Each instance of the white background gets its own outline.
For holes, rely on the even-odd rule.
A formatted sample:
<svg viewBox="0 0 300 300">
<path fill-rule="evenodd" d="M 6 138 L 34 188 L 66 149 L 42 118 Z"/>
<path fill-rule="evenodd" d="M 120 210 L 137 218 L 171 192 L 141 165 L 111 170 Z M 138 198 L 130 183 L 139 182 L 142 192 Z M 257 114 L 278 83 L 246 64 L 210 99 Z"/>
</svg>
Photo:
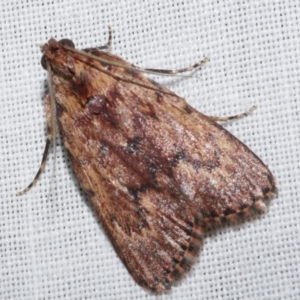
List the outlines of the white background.
<svg viewBox="0 0 300 300">
<path fill-rule="evenodd" d="M 0 299 L 266 299 L 300 299 L 300 210 L 299 157 L 300 133 L 299 110 L 300 88 L 299 66 L 300 54 L 300 0 L 280 1 L 239 1 L 94 1 L 88 0 L 62 1 L 19 0 L 15 1 L 2 1 L 0 12 L 0 45 L 0 88 L 1 94 L 0 125 Z M 24 196 L 18 198 L 15 193 L 30 183 L 38 168 L 42 157 L 46 131 L 43 98 L 47 92 L 46 73 L 40 66 L 41 53 L 39 47 L 51 37 L 72 39 L 78 49 L 106 44 L 108 24 L 112 26 L 114 32 L 112 52 L 139 66 L 155 68 L 181 68 L 194 63 L 207 54 L 211 60 L 190 79 L 167 77 L 154 77 L 183 97 L 196 108 L 209 115 L 230 115 L 246 111 L 254 102 L 260 106 L 250 117 L 225 124 L 226 128 L 249 146 L 269 167 L 276 177 L 279 189 L 279 196 L 271 202 L 267 213 L 238 226 L 228 227 L 210 233 L 206 238 L 200 255 L 191 272 L 167 294 L 156 297 L 137 286 L 115 253 L 95 216 L 86 196 L 80 189 L 68 157 L 59 140 L 55 177 L 51 195 L 48 194 L 53 157 L 49 158 L 47 167 L 37 185 Z"/>
</svg>

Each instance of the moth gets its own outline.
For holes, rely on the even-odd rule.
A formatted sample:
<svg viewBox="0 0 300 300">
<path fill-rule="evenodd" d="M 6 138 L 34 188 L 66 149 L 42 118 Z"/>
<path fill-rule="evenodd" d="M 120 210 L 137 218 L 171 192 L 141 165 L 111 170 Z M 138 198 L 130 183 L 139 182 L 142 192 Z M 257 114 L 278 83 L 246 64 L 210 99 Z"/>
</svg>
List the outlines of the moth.
<svg viewBox="0 0 300 300">
<path fill-rule="evenodd" d="M 109 31 L 109 41 L 104 47 L 76 50 L 72 41 L 65 39 L 58 41 L 52 38 L 41 47 L 43 53 L 42 65 L 48 72 L 50 94 L 45 99 L 48 133 L 46 145 L 41 165 L 33 181 L 20 195 L 29 190 L 36 181 L 44 168 L 50 145 L 56 135 L 57 127 L 69 154 L 73 167 L 81 186 L 88 196 L 116 252 L 136 282 L 145 289 L 160 293 L 167 289 L 188 271 L 198 254 L 204 234 L 209 228 L 226 220 L 235 221 L 242 215 L 250 215 L 255 211 L 265 211 L 265 200 L 271 198 L 276 192 L 275 180 L 268 168 L 251 150 L 217 123 L 242 116 L 223 118 L 206 116 L 193 108 L 183 99 L 165 87 L 147 78 L 143 73 L 174 74 L 191 71 L 201 66 L 206 59 L 190 67 L 175 71 L 169 70 L 141 69 L 106 51 L 111 46 L 111 31 Z"/>
</svg>

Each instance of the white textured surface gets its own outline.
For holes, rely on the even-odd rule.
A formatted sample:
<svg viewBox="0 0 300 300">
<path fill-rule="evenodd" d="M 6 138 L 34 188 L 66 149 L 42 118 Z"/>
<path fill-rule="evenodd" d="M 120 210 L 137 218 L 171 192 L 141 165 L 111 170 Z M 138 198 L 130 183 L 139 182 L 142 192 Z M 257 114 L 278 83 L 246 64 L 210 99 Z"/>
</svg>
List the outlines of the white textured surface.
<svg viewBox="0 0 300 300">
<path fill-rule="evenodd" d="M 91 209 L 87 198 L 79 188 L 63 146 L 58 148 L 56 174 L 51 196 L 47 198 L 51 173 L 52 158 L 48 162 L 48 167 L 35 187 L 23 197 L 16 197 L 15 193 L 26 186 L 34 176 L 41 160 L 45 139 L 45 124 L 42 100 L 46 92 L 46 73 L 40 66 L 41 54 L 38 45 L 46 42 L 51 36 L 59 39 L 65 37 L 72 38 L 78 48 L 102 45 L 107 41 L 107 25 L 111 25 L 114 32 L 112 52 L 140 66 L 156 68 L 179 68 L 192 64 L 208 54 L 211 61 L 191 79 L 165 77 L 155 78 L 185 98 L 196 108 L 209 115 L 230 115 L 244 111 L 256 102 L 260 106 L 251 116 L 225 125 L 227 129 L 247 144 L 272 170 L 278 182 L 279 196 L 271 202 L 268 212 L 260 217 L 236 227 L 227 227 L 208 235 L 198 260 L 189 274 L 167 294 L 156 298 L 166 299 L 300 299 L 300 212 L 299 157 L 300 133 L 299 110 L 300 88 L 299 66 L 300 54 L 300 0 L 280 1 L 232 1 L 165 1 L 124 1 L 118 2 L 85 0 L 65 1 L 20 0 L 16 1 L 2 1 L 0 12 L 1 71 L 0 76 L 1 105 L 0 120 L 0 291 L 0 299 L 156 299 L 136 285 L 115 253 Z"/>
</svg>

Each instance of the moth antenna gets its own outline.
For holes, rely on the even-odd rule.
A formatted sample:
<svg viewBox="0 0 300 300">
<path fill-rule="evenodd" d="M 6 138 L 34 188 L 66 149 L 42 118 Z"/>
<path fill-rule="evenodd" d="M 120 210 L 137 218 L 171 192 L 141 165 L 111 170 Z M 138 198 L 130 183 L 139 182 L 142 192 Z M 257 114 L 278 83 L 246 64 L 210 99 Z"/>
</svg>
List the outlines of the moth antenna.
<svg viewBox="0 0 300 300">
<path fill-rule="evenodd" d="M 180 73 L 193 71 L 197 68 L 201 67 L 209 58 L 210 57 L 205 57 L 200 61 L 193 65 L 182 69 L 174 70 L 152 69 L 143 68 L 136 66 L 130 66 L 119 63 L 116 63 L 106 59 L 100 58 L 92 54 L 88 53 L 84 51 L 69 47 L 65 45 L 63 47 L 68 50 L 72 52 L 80 54 L 87 57 L 106 64 L 118 67 L 124 68 L 124 69 L 136 71 L 144 73 L 157 75 L 168 76 L 189 77 L 191 77 L 191 75 L 179 75 Z"/>
<path fill-rule="evenodd" d="M 50 183 L 47 198 L 50 195 L 52 188 L 54 177 L 56 166 L 56 118 L 56 107 L 54 93 L 53 86 L 51 81 L 52 73 L 50 64 L 47 64 L 48 82 L 50 99 L 51 113 L 51 115 L 50 126 L 52 130 L 53 150 L 53 161 L 51 179 Z"/>
<path fill-rule="evenodd" d="M 250 114 L 257 108 L 257 104 L 255 103 L 252 107 L 245 112 L 240 114 L 226 117 L 222 116 L 210 116 L 208 117 L 215 121 L 226 122 L 230 121 L 231 120 L 240 119 L 244 117 L 246 117 Z"/>
</svg>

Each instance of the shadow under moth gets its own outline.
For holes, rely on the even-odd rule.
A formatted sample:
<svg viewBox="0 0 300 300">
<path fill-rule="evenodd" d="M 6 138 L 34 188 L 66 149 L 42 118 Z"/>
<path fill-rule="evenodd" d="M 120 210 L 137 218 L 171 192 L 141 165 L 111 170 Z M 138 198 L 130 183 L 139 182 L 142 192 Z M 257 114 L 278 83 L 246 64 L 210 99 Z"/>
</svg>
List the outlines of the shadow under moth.
<svg viewBox="0 0 300 300">
<path fill-rule="evenodd" d="M 46 145 L 40 169 L 31 184 L 19 194 L 25 193 L 37 180 L 45 165 L 51 142 L 55 139 L 57 127 L 70 157 L 81 186 L 88 196 L 116 252 L 136 282 L 144 288 L 159 293 L 167 289 L 188 271 L 198 254 L 205 232 L 226 220 L 234 223 L 240 216 L 251 216 L 254 211 L 265 211 L 265 201 L 276 193 L 275 180 L 268 168 L 250 149 L 215 122 L 241 117 L 242 115 L 227 118 L 209 117 L 195 110 L 183 99 L 165 87 L 147 78 L 143 73 L 174 74 L 191 71 L 203 64 L 206 59 L 190 67 L 175 71 L 139 68 L 108 52 L 111 42 L 111 30 L 109 41 L 104 47 L 76 50 L 72 41 L 65 39 L 58 42 L 52 38 L 41 47 L 43 53 L 42 65 L 48 71 L 49 93 L 45 100 L 48 133 Z"/>
</svg>

